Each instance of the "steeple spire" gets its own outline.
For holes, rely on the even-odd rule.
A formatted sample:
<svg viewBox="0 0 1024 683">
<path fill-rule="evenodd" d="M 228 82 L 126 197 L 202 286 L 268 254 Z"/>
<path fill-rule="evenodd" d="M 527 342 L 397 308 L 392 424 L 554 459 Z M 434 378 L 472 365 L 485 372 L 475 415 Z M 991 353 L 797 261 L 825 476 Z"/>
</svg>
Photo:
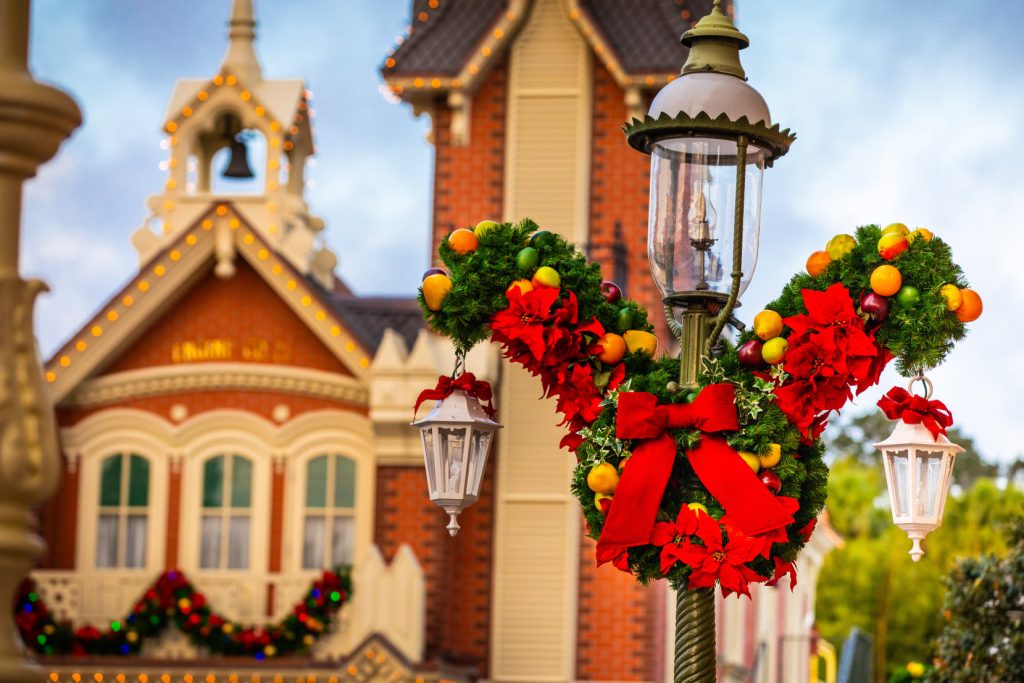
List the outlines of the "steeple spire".
<svg viewBox="0 0 1024 683">
<path fill-rule="evenodd" d="M 261 69 L 254 48 L 255 30 L 256 22 L 254 17 L 253 4 L 252 0 L 233 0 L 232 12 L 229 22 L 229 46 L 222 64 L 222 69 L 229 71 L 251 87 L 262 80 Z"/>
</svg>

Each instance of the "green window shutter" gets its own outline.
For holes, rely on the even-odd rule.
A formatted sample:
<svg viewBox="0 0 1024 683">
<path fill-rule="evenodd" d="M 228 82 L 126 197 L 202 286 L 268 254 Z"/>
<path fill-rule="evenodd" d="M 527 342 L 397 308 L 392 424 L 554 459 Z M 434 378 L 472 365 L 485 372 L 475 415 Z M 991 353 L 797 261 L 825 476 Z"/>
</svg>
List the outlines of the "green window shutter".
<svg viewBox="0 0 1024 683">
<path fill-rule="evenodd" d="M 328 469 L 328 462 L 326 456 L 320 456 L 313 459 L 308 463 L 307 470 L 306 505 L 309 508 L 322 508 L 326 506 Z"/>
<path fill-rule="evenodd" d="M 143 507 L 148 506 L 149 463 L 148 460 L 138 455 L 132 454 L 129 461 L 129 478 L 128 505 L 133 506 Z"/>
<path fill-rule="evenodd" d="M 250 508 L 251 501 L 252 479 L 252 464 L 250 460 L 241 456 L 235 455 L 232 459 L 231 494 L 231 508 Z"/>
<path fill-rule="evenodd" d="M 203 507 L 210 508 L 222 507 L 223 503 L 224 471 L 224 456 L 216 456 L 206 461 L 204 465 L 203 486 Z"/>
<path fill-rule="evenodd" d="M 354 508 L 356 462 L 344 456 L 335 456 L 334 487 L 334 506 L 341 508 Z"/>
<path fill-rule="evenodd" d="M 120 453 L 107 458 L 102 461 L 101 467 L 100 506 L 119 506 L 121 498 L 121 487 L 122 457 Z"/>
</svg>

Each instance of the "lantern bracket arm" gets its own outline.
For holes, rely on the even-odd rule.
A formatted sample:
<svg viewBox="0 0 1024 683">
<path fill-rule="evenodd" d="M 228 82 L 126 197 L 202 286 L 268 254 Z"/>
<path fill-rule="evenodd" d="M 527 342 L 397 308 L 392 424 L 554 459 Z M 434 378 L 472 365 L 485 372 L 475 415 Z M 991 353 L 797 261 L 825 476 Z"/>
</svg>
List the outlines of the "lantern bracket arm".
<svg viewBox="0 0 1024 683">
<path fill-rule="evenodd" d="M 673 117 L 664 112 L 657 118 L 647 115 L 642 119 L 634 118 L 622 126 L 631 147 L 650 155 L 654 142 L 669 138 L 692 137 L 705 137 L 734 140 L 745 135 L 751 143 L 764 151 L 766 165 L 771 166 L 774 160 L 786 154 L 797 136 L 788 129 L 781 129 L 779 123 L 769 126 L 763 121 L 752 123 L 744 115 L 734 122 L 724 113 L 714 118 L 705 112 L 691 116 L 682 111 Z"/>
</svg>

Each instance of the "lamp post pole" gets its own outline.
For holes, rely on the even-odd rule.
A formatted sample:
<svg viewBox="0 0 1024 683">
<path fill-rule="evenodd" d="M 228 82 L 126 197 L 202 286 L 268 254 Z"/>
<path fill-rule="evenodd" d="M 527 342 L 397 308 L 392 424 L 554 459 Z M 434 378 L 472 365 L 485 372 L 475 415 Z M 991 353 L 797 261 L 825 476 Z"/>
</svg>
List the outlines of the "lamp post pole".
<svg viewBox="0 0 1024 683">
<path fill-rule="evenodd" d="M 721 9 L 721 0 L 715 0 L 713 9 L 680 39 L 691 51 L 679 77 L 656 95 L 648 116 L 624 126 L 631 146 L 652 156 L 650 221 L 648 247 L 654 281 L 662 292 L 670 330 L 680 344 L 680 373 L 678 385 L 669 390 L 696 390 L 703 359 L 713 354 L 726 324 L 742 327 L 732 316 L 750 276 L 744 279 L 744 253 L 756 257 L 763 169 L 786 153 L 795 136 L 771 124 L 768 108 L 760 94 L 747 84 L 738 51 L 750 43 Z M 676 601 L 674 683 L 713 683 L 716 678 L 715 603 L 714 588 L 690 589 L 680 585 Z M 716 207 L 726 219 L 731 218 L 731 229 L 716 225 Z M 727 277 L 723 268 L 726 263 L 732 265 Z"/>
<path fill-rule="evenodd" d="M 38 280 L 27 281 L 20 278 L 18 264 L 22 184 L 36 173 L 37 168 L 55 154 L 62 141 L 82 122 L 78 107 L 65 93 L 35 81 L 27 67 L 29 35 L 29 0 L 0 0 L 0 317 L 5 323 L 0 338 L 0 453 L 0 683 L 35 683 L 44 679 L 42 670 L 26 660 L 11 608 L 16 589 L 43 550 L 43 540 L 34 532 L 35 520 L 32 508 L 45 501 L 56 489 L 61 468 L 51 404 L 42 378 L 33 328 L 33 301 L 46 286 Z"/>
</svg>

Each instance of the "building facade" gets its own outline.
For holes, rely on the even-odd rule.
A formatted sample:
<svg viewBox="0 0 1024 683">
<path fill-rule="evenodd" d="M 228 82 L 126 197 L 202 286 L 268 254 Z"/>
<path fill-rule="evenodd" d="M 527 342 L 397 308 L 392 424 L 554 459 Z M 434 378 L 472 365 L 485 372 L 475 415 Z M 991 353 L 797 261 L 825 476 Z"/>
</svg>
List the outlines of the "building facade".
<svg viewBox="0 0 1024 683">
<path fill-rule="evenodd" d="M 41 511 L 49 551 L 33 576 L 39 595 L 58 617 L 103 628 L 124 615 L 163 571 L 181 570 L 219 612 L 239 623 L 272 624 L 284 618 L 324 568 L 352 564 L 353 593 L 333 631 L 310 643 L 299 659 L 219 659 L 171 628 L 130 658 L 48 659 L 55 681 L 161 675 L 162 683 L 295 677 L 325 681 L 663 681 L 670 676 L 674 598 L 660 585 L 644 588 L 611 567 L 598 568 L 568 483 L 572 457 L 559 449 L 555 413 L 532 378 L 502 365 L 488 347 L 473 350 L 469 368 L 496 385 L 503 429 L 477 503 L 462 514 L 460 535 L 449 538 L 441 511 L 428 500 L 418 437 L 408 425 L 415 396 L 451 368 L 451 347 L 425 330 L 414 299 L 357 298 L 334 273 L 337 257 L 317 238 L 324 225 L 304 201 L 304 164 L 315 153 L 308 92 L 301 80 L 265 80 L 254 50 L 255 24 L 251 0 L 233 0 L 227 56 L 211 78 L 178 81 L 163 122 L 169 154 L 166 187 L 148 200 L 150 216 L 131 238 L 139 254 L 139 270 L 45 365 L 46 378 L 55 402 L 65 469 L 59 492 Z M 386 59 L 382 75 L 394 94 L 431 118 L 435 158 L 432 247 L 449 231 L 487 218 L 511 220 L 526 216 L 580 244 L 634 297 L 656 312 L 661 306 L 646 260 L 648 163 L 624 143 L 620 123 L 643 112 L 656 89 L 675 76 L 686 55 L 677 36 L 710 8 L 710 0 L 647 0 L 628 4 L 609 0 L 414 0 L 409 35 Z M 797 591 L 759 587 L 753 601 L 719 603 L 719 643 L 722 680 L 793 681 L 807 678 L 816 573 L 835 538 L 820 530 L 802 557 Z M 253 177 L 230 185 L 219 178 L 223 166 L 246 176 L 240 145 L 248 151 Z"/>
</svg>

